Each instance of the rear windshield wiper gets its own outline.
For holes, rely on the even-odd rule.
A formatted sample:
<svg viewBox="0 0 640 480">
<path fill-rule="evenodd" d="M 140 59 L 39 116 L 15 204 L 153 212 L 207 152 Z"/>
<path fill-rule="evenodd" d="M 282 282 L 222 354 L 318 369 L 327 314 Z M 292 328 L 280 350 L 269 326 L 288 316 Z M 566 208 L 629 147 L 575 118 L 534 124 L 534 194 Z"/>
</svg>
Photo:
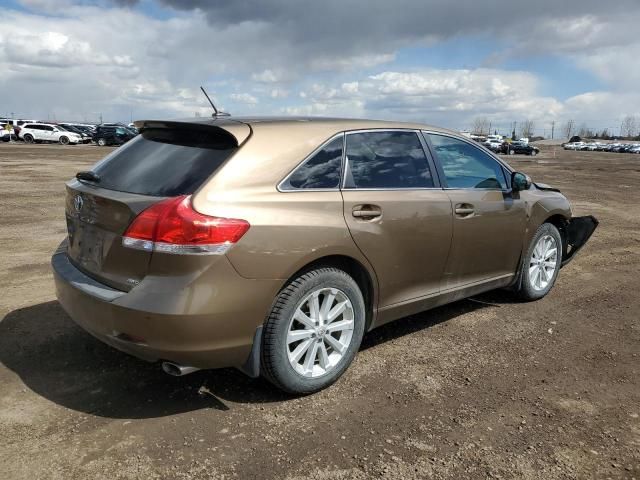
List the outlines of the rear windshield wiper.
<svg viewBox="0 0 640 480">
<path fill-rule="evenodd" d="M 90 182 L 99 183 L 100 181 L 100 176 L 91 171 L 81 171 L 76 174 L 76 178 L 79 180 L 90 181 Z"/>
</svg>

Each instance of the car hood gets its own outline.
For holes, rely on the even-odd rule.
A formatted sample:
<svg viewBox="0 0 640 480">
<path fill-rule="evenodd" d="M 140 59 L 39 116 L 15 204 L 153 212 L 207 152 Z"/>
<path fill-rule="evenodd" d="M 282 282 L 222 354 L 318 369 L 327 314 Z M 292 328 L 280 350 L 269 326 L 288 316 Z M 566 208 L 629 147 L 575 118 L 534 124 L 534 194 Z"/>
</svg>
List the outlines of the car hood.
<svg viewBox="0 0 640 480">
<path fill-rule="evenodd" d="M 542 183 L 534 182 L 535 187 L 540 190 L 548 191 L 552 191 L 560 193 L 562 192 L 558 189 L 547 184 Z"/>
</svg>

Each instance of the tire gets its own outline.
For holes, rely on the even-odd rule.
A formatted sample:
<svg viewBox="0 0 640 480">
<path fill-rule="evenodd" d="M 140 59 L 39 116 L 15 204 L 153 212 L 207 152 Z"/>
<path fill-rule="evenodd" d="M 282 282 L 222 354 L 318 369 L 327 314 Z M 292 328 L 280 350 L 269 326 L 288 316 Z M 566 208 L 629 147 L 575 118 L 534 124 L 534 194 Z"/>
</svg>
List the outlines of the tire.
<svg viewBox="0 0 640 480">
<path fill-rule="evenodd" d="M 537 151 L 536 150 L 532 150 L 530 154 L 533 158 L 534 157 L 537 155 Z"/>
<path fill-rule="evenodd" d="M 23 137 L 25 143 L 34 143 L 34 137 L 30 134 L 25 134 Z"/>
<path fill-rule="evenodd" d="M 69 138 L 65 136 L 61 136 L 59 139 L 59 143 L 62 145 L 68 145 L 69 143 Z"/>
<path fill-rule="evenodd" d="M 360 346 L 365 327 L 365 305 L 363 295 L 356 282 L 344 271 L 330 267 L 322 267 L 304 273 L 290 282 L 278 295 L 263 328 L 261 355 L 261 374 L 277 387 L 286 392 L 299 395 L 309 394 L 323 389 L 334 383 L 350 365 Z M 345 308 L 332 319 L 325 323 L 326 312 L 344 304 Z M 314 295 L 317 299 L 316 310 L 321 314 L 315 315 L 312 309 Z M 287 341 L 291 332 L 299 339 Z M 315 317 L 320 323 L 311 321 Z"/>
<path fill-rule="evenodd" d="M 96 143 L 97 143 L 98 146 L 106 146 L 107 144 L 106 139 L 102 138 L 99 138 Z"/>
<path fill-rule="evenodd" d="M 529 301 L 537 300 L 547 295 L 555 283 L 561 267 L 563 242 L 558 229 L 550 223 L 544 223 L 538 229 L 532 240 L 521 266 L 519 287 L 517 293 L 522 300 Z M 555 254 L 550 253 L 555 247 Z"/>
<path fill-rule="evenodd" d="M 515 155 L 515 150 L 511 149 L 509 149 L 508 152 L 509 155 Z"/>
</svg>

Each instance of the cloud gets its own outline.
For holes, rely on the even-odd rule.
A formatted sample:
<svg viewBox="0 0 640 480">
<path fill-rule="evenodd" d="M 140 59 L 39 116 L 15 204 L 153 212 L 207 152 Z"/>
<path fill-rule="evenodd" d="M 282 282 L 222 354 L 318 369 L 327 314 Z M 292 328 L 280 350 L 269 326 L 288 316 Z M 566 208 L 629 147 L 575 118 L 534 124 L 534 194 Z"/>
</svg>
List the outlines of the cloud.
<svg viewBox="0 0 640 480">
<path fill-rule="evenodd" d="M 528 118 L 541 121 L 561 116 L 566 112 L 563 103 L 555 99 L 538 94 L 538 81 L 532 74 L 525 72 L 512 72 L 494 69 L 458 70 L 440 70 L 431 69 L 413 72 L 386 71 L 357 80 L 340 84 L 313 84 L 304 93 L 304 105 L 285 108 L 283 112 L 293 114 L 333 114 L 420 121 L 427 123 L 442 123 L 463 128 L 480 112 L 492 119 L 503 122 Z"/>
<path fill-rule="evenodd" d="M 150 2 L 95 0 L 21 0 L 25 10 L 5 8 L 0 19 L 0 89 L 14 93 L 5 107 L 27 116 L 65 115 L 71 119 L 96 118 L 100 112 L 113 121 L 134 116 L 183 116 L 208 111 L 208 104 L 197 88 L 203 83 L 216 102 L 235 112 L 369 116 L 377 118 L 418 119 L 448 126 L 463 126 L 478 114 L 503 119 L 534 117 L 540 121 L 585 115 L 613 118 L 640 107 L 634 92 L 640 78 L 640 67 L 630 60 L 640 45 L 636 32 L 640 16 L 637 0 L 621 0 L 607 5 L 600 0 L 542 0 L 524 5 L 510 0 L 495 0 L 479 8 L 476 0 L 458 0 L 454 12 L 449 0 L 368 0 L 309 2 L 286 0 L 248 0 L 241 2 L 212 2 L 201 0 L 157 0 L 151 9 Z M 536 74 L 527 71 L 526 60 L 532 56 L 540 63 L 553 56 L 587 71 L 602 81 L 597 92 L 585 92 L 563 100 Z M 429 68 L 429 55 L 407 62 L 407 50 L 418 47 L 439 55 L 441 43 L 454 38 L 472 52 L 477 39 L 497 47 L 478 63 L 491 68 L 465 68 L 454 58 L 447 58 L 448 68 Z M 523 59 L 516 72 L 505 67 L 505 58 Z"/>
<path fill-rule="evenodd" d="M 258 104 L 258 99 L 252 95 L 247 93 L 243 93 L 237 94 L 238 93 L 234 93 L 230 95 L 231 99 L 239 103 L 240 103 L 248 105 L 254 105 Z"/>
</svg>

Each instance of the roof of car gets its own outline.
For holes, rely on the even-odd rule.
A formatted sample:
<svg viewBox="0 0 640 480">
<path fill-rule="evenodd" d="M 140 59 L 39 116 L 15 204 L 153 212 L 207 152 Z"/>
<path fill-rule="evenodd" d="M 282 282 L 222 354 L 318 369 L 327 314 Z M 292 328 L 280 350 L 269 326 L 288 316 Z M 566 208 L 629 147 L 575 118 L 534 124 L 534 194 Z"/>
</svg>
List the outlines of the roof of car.
<svg viewBox="0 0 640 480">
<path fill-rule="evenodd" d="M 162 124 L 167 125 L 179 123 L 205 125 L 222 128 L 236 137 L 239 144 L 249 136 L 251 129 L 255 133 L 261 130 L 268 131 L 273 134 L 275 129 L 283 129 L 289 132 L 303 130 L 309 134 L 330 135 L 344 131 L 374 129 L 420 129 L 460 136 L 459 132 L 449 130 L 420 123 L 416 123 L 392 121 L 310 116 L 306 117 L 300 116 L 296 117 L 290 116 L 224 116 L 220 115 L 215 117 L 196 117 L 173 120 L 142 120 L 134 122 L 135 126 L 139 128 Z"/>
<path fill-rule="evenodd" d="M 251 125 L 266 124 L 274 125 L 279 124 L 290 126 L 304 124 L 314 125 L 333 126 L 341 130 L 350 130 L 366 128 L 402 128 L 444 130 L 444 129 L 420 123 L 350 118 L 303 116 L 220 116 L 216 117 L 198 117 L 186 120 L 193 122 L 204 123 L 209 123 L 217 125 L 234 122 L 239 122 Z"/>
</svg>

